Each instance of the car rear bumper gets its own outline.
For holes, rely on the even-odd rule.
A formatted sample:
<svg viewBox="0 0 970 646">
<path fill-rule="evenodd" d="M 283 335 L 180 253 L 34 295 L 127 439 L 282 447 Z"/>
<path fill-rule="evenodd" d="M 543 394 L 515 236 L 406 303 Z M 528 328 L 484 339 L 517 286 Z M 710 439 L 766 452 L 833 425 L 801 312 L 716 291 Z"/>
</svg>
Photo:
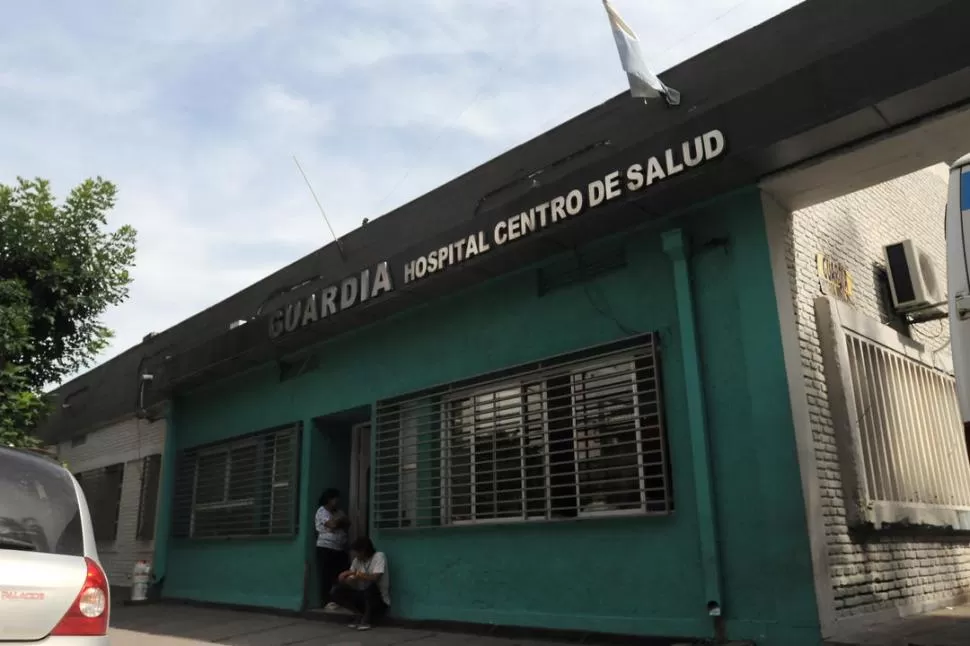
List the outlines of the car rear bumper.
<svg viewBox="0 0 970 646">
<path fill-rule="evenodd" d="M 22 643 L 25 646 L 110 646 L 109 635 L 102 636 L 49 636 L 39 641 L 25 642 L 5 642 L 3 646 L 17 646 Z"/>
</svg>

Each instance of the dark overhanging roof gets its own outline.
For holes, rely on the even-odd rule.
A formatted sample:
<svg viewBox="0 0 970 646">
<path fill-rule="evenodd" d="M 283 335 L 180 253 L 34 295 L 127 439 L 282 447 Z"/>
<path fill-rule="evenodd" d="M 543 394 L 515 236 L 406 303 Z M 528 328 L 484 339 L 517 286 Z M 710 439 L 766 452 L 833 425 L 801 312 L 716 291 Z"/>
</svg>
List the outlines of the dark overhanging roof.
<svg viewBox="0 0 970 646">
<path fill-rule="evenodd" d="M 970 54 L 963 44 L 963 26 L 970 23 L 970 4 L 964 0 L 872 0 L 868 2 L 810 0 L 665 72 L 664 81 L 684 94 L 683 106 L 674 110 L 657 103 L 645 107 L 624 93 L 342 237 L 346 261 L 331 244 L 301 259 L 248 288 L 144 342 L 56 390 L 54 413 L 40 432 L 46 440 L 62 439 L 132 415 L 138 407 L 140 372 L 149 370 L 159 377 L 145 393 L 148 403 L 164 400 L 167 387 L 234 371 L 253 365 L 501 272 L 500 265 L 537 259 L 575 243 L 758 181 L 767 175 L 937 113 L 961 106 L 970 101 Z M 312 332 L 296 333 L 270 344 L 264 318 L 227 332 L 229 322 L 269 312 L 308 289 L 280 293 L 315 277 L 329 283 L 387 259 L 393 267 L 462 233 L 497 221 L 571 187 L 579 185 L 716 127 L 725 133 L 730 151 L 722 160 L 659 184 L 636 200 L 636 208 L 618 208 L 574 221 L 449 271 L 313 326 Z M 517 181 L 541 169 L 539 186 Z"/>
</svg>

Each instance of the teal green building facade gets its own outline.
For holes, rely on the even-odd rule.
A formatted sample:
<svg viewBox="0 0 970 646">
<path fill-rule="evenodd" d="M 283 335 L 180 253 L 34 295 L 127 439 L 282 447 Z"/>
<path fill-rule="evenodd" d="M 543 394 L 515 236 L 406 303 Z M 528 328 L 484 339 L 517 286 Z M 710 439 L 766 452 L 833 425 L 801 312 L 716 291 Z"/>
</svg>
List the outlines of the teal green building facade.
<svg viewBox="0 0 970 646">
<path fill-rule="evenodd" d="M 967 50 L 961 47 L 970 4 L 953 0 L 884 3 L 876 13 L 867 4 L 799 2 L 780 15 L 663 72 L 663 82 L 683 95 L 681 106 L 635 100 L 626 91 L 354 230 L 59 387 L 39 438 L 64 443 L 121 420 L 167 420 L 153 564 L 161 598 L 296 611 L 319 607 L 313 516 L 322 489 L 337 486 L 354 517 L 352 531 L 370 535 L 390 561 L 392 614 L 398 618 L 683 638 L 725 637 L 770 646 L 809 646 L 852 626 L 943 602 L 938 582 L 911 575 L 934 544 L 889 557 L 848 533 L 835 451 L 820 389 L 818 340 L 798 275 L 796 246 L 789 218 L 792 209 L 931 156 L 913 127 L 947 124 L 965 105 Z M 600 421 L 588 424 L 592 375 L 619 356 L 628 368 L 623 415 L 604 405 Z M 497 413 L 499 393 L 518 392 L 514 426 Z M 870 153 L 890 143 L 919 152 L 872 161 Z M 532 214 L 561 223 L 522 235 Z M 473 240 L 493 244 L 489 252 L 464 260 Z M 478 402 L 490 396 L 496 408 L 479 418 Z M 294 305 L 313 292 L 312 309 Z"/>
<path fill-rule="evenodd" d="M 712 638 L 718 630 L 732 639 L 751 639 L 760 644 L 795 646 L 818 643 L 820 631 L 779 319 L 760 193 L 752 187 L 527 266 L 510 268 L 501 276 L 320 343 L 303 354 L 288 375 L 274 362 L 195 388 L 175 392 L 171 399 L 155 566 L 164 598 L 297 610 L 317 607 L 313 517 L 320 491 L 333 485 L 346 492 L 350 478 L 348 435 L 327 432 L 327 417 L 350 410 L 374 423 L 385 403 L 422 391 L 485 378 L 522 367 L 652 334 L 665 440 L 665 505 L 660 513 L 607 514 L 486 523 L 447 523 L 436 509 L 431 522 L 420 526 L 383 523 L 378 498 L 391 490 L 381 483 L 381 433 L 371 443 L 368 534 L 391 563 L 392 614 L 403 619 L 451 621 L 635 635 Z M 196 537 L 178 514 L 180 461 L 200 448 L 277 427 L 295 429 L 286 486 L 293 489 L 290 530 L 257 537 Z M 440 486 L 437 465 L 410 487 L 423 492 Z M 582 258 L 612 258 L 604 270 L 576 272 Z M 610 216 L 590 211 L 583 218 Z"/>
</svg>

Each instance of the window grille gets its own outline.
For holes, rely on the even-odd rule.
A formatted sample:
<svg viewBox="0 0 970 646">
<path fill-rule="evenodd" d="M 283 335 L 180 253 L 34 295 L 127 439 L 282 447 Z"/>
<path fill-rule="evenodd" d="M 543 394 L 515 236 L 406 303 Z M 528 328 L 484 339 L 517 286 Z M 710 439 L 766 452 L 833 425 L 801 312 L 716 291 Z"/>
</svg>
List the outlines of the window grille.
<svg viewBox="0 0 970 646">
<path fill-rule="evenodd" d="M 953 372 L 939 357 L 926 352 L 920 345 L 835 299 L 821 298 L 815 302 L 826 369 L 826 379 L 839 448 L 847 513 L 851 526 L 924 525 L 970 530 L 970 463 L 958 409 Z"/>
<path fill-rule="evenodd" d="M 118 523 L 124 474 L 124 463 L 118 463 L 111 465 L 74 474 L 85 495 L 90 513 L 96 540 L 100 542 L 113 541 L 117 538 Z"/>
<path fill-rule="evenodd" d="M 862 442 L 867 488 L 874 500 L 907 502 L 928 505 L 951 505 L 970 510 L 970 467 L 958 412 L 954 378 L 940 371 L 852 333 L 846 333 L 847 346 Z"/>
<path fill-rule="evenodd" d="M 192 538 L 225 538 L 293 535 L 297 531 L 298 515 L 298 485 L 300 433 L 301 424 L 271 429 L 223 442 L 197 447 L 183 451 L 177 456 L 176 489 L 173 504 L 173 536 Z"/>
<path fill-rule="evenodd" d="M 142 459 L 142 475 L 139 502 L 138 521 L 136 535 L 137 540 L 152 540 L 154 536 L 157 508 L 158 491 L 160 478 L 161 456 L 156 454 Z"/>
<path fill-rule="evenodd" d="M 395 528 L 478 523 L 523 522 L 623 514 L 666 514 L 672 510 L 656 335 L 629 342 L 525 366 L 504 373 L 378 404 L 376 429 L 375 518 L 379 528 Z"/>
</svg>

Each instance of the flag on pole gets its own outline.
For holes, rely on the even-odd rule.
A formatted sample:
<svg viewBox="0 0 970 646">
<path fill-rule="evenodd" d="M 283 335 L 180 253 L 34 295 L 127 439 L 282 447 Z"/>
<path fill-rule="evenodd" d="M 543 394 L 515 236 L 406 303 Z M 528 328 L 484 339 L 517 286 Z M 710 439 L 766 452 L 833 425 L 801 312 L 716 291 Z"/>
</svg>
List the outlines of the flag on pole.
<svg viewBox="0 0 970 646">
<path fill-rule="evenodd" d="M 663 96 L 668 104 L 672 106 L 680 105 L 680 92 L 668 87 L 647 67 L 639 47 L 639 40 L 634 31 L 629 27 L 612 6 L 609 0 L 602 0 L 608 15 L 622 66 L 628 77 L 632 96 L 646 100 Z"/>
</svg>

